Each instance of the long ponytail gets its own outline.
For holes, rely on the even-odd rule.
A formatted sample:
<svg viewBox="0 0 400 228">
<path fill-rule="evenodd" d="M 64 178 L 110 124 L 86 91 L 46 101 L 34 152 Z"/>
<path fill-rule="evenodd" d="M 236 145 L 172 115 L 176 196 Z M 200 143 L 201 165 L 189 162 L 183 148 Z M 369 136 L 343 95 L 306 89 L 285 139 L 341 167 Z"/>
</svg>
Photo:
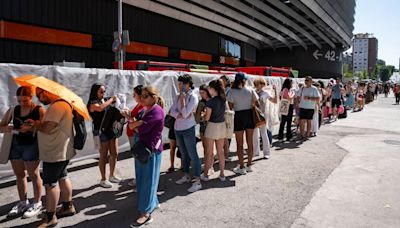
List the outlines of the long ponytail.
<svg viewBox="0 0 400 228">
<path fill-rule="evenodd" d="M 225 90 L 221 81 L 221 80 L 217 79 L 219 80 L 214 80 L 209 83 L 209 87 L 210 87 L 217 91 L 218 94 L 224 102 L 226 101 L 226 97 Z"/>
</svg>

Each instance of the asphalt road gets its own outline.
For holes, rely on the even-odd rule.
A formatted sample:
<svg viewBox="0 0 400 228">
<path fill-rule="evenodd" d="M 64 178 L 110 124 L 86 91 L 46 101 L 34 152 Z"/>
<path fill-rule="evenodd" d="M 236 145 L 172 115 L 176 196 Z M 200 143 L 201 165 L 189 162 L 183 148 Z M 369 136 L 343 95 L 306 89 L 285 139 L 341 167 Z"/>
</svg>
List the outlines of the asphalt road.
<svg viewBox="0 0 400 228">
<path fill-rule="evenodd" d="M 154 221 L 149 227 L 309 227 L 400 227 L 399 199 L 400 139 L 398 135 L 400 131 L 400 107 L 392 105 L 394 98 L 381 98 L 366 107 L 362 112 L 350 113 L 348 118 L 323 126 L 316 137 L 303 143 L 294 142 L 281 144 L 275 143 L 269 160 L 257 159 L 254 165 L 254 172 L 243 176 L 236 176 L 232 171 L 226 171 L 227 182 L 220 182 L 216 173 L 211 181 L 203 184 L 203 190 L 190 194 L 186 191 L 189 185 L 178 186 L 173 183 L 181 176 L 179 172 L 161 174 L 159 193 L 161 208 L 153 213 Z M 118 162 L 119 175 L 126 179 L 119 186 L 106 190 L 98 187 L 99 175 L 98 168 L 87 161 L 73 165 L 84 166 L 70 173 L 74 186 L 74 201 L 79 213 L 75 216 L 59 220 L 59 227 L 128 227 L 137 216 L 136 205 L 136 194 L 126 183 L 134 176 L 132 159 L 123 159 Z M 5 218 L 7 213 L 17 200 L 16 186 L 0 189 L 0 227 L 32 227 L 38 219 Z M 169 154 L 166 150 L 163 155 L 162 171 L 166 171 L 169 165 Z M 236 161 L 227 164 L 227 170 L 236 166 Z M 235 151 L 234 142 L 230 151 Z M 197 146 L 201 154 L 201 143 Z"/>
</svg>

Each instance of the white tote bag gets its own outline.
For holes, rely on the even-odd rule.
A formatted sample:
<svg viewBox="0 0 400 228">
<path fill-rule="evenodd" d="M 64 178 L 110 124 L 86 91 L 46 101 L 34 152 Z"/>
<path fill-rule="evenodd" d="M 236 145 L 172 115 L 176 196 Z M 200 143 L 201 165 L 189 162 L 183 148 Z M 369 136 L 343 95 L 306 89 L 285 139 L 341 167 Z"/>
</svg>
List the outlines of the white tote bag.
<svg viewBox="0 0 400 228">
<path fill-rule="evenodd" d="M 281 99 L 280 101 L 279 110 L 279 114 L 282 115 L 287 116 L 289 112 L 290 103 L 289 100 L 285 99 Z"/>
<path fill-rule="evenodd" d="M 13 134 L 12 132 L 7 132 L 3 134 L 3 137 L 0 150 L 0 164 L 5 164 L 8 162 L 11 148 L 12 144 Z M 11 117 L 8 123 L 10 123 L 13 118 L 14 112 L 14 107 L 12 107 L 11 110 Z"/>
<path fill-rule="evenodd" d="M 234 130 L 234 112 L 230 110 L 226 110 L 225 113 L 224 117 L 225 117 L 226 130 L 226 134 L 228 139 L 233 138 Z"/>
</svg>

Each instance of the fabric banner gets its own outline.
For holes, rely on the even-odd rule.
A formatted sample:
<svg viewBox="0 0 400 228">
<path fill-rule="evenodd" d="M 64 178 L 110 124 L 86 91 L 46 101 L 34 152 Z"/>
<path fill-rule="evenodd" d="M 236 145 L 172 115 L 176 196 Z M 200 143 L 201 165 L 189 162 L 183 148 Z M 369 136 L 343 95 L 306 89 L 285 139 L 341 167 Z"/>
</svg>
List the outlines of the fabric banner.
<svg viewBox="0 0 400 228">
<path fill-rule="evenodd" d="M 126 96 L 126 104 L 129 109 L 133 108 L 135 103 L 132 97 L 134 87 L 140 84 L 145 86 L 152 85 L 156 87 L 159 91 L 161 96 L 165 99 L 166 105 L 163 109 L 167 112 L 173 101 L 173 97 L 177 95 L 178 89 L 177 78 L 181 75 L 186 73 L 192 76 L 196 88 L 195 91 L 198 95 L 198 87 L 203 84 L 207 84 L 212 80 L 217 79 L 222 75 L 216 74 L 209 74 L 174 71 L 136 71 L 90 68 L 74 68 L 55 66 L 25 65 L 0 63 L 0 86 L 2 93 L 0 100 L 0 118 L 12 106 L 16 105 L 16 91 L 18 87 L 13 78 L 28 74 L 46 77 L 68 87 L 78 95 L 86 102 L 89 96 L 91 85 L 95 83 L 101 83 L 105 85 L 107 89 L 107 96 L 122 94 Z M 98 157 L 98 151 L 95 149 L 92 134 L 91 123 L 87 123 L 87 127 L 88 135 L 86 144 L 82 151 L 79 151 L 73 161 Z M 279 122 L 279 105 L 268 102 L 266 113 L 268 113 L 267 120 L 268 127 L 272 130 Z M 266 90 L 272 94 L 272 85 L 276 86 L 278 93 L 285 78 L 275 77 L 265 77 L 269 85 Z M 13 176 L 10 164 L 0 165 L 0 181 Z M 130 147 L 126 136 L 124 133 L 119 142 L 119 151 L 127 151 Z M 164 130 L 163 142 L 168 143 L 167 130 Z M 303 79 L 293 79 L 295 88 L 299 82 L 303 82 Z M 249 75 L 249 86 L 253 79 L 261 76 L 253 76 Z M 233 81 L 235 75 L 226 75 Z M 0 142 L 4 135 L 0 134 Z M 35 97 L 33 102 L 38 103 Z"/>
</svg>

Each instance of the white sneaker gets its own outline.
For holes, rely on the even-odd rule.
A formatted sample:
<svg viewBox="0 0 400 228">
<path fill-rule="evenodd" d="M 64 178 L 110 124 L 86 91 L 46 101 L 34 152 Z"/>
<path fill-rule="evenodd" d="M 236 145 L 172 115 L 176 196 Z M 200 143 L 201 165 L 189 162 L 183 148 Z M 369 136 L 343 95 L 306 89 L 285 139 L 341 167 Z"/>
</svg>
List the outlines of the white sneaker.
<svg viewBox="0 0 400 228">
<path fill-rule="evenodd" d="M 136 180 L 134 179 L 128 182 L 128 186 L 132 187 L 136 187 Z"/>
<path fill-rule="evenodd" d="M 200 181 L 199 180 L 195 180 L 197 181 L 194 181 L 191 187 L 187 190 L 188 192 L 193 193 L 197 191 L 202 189 L 202 186 Z"/>
<path fill-rule="evenodd" d="M 211 167 L 208 172 L 209 176 L 214 174 L 215 172 L 214 168 L 212 167 Z"/>
<path fill-rule="evenodd" d="M 247 173 L 253 172 L 252 168 L 250 167 L 252 166 L 246 166 L 245 169 Z"/>
<path fill-rule="evenodd" d="M 200 179 L 203 181 L 209 181 L 209 179 L 210 181 L 209 176 L 205 176 L 204 174 L 205 173 L 201 174 Z"/>
<path fill-rule="evenodd" d="M 176 184 L 181 185 L 185 183 L 187 183 L 191 181 L 191 180 L 188 175 L 184 175 L 183 177 L 175 182 Z"/>
<path fill-rule="evenodd" d="M 115 176 L 110 176 L 109 179 L 110 182 L 115 183 L 120 183 L 121 182 L 121 178 L 119 178 Z"/>
<path fill-rule="evenodd" d="M 232 160 L 232 158 L 230 157 L 226 158 L 225 157 L 225 162 L 231 162 Z"/>
<path fill-rule="evenodd" d="M 110 181 L 106 180 L 101 180 L 99 184 L 101 187 L 106 188 L 112 188 L 113 186 L 113 185 Z"/>
<path fill-rule="evenodd" d="M 239 165 L 232 170 L 232 171 L 237 174 L 241 175 L 245 175 L 247 172 L 246 173 L 246 169 L 245 167 L 241 168 L 240 169 L 240 165 Z"/>
<path fill-rule="evenodd" d="M 40 201 L 41 202 L 31 204 L 27 210 L 23 215 L 23 218 L 30 218 L 35 216 L 41 212 L 42 206 L 42 202 Z"/>
<path fill-rule="evenodd" d="M 29 201 L 26 201 L 24 202 L 21 201 L 13 207 L 9 212 L 7 216 L 15 216 L 25 212 L 27 209 L 29 205 Z"/>
<path fill-rule="evenodd" d="M 264 159 L 269 159 L 270 157 L 270 155 L 264 155 Z"/>
<path fill-rule="evenodd" d="M 226 177 L 224 176 L 219 176 L 219 178 L 221 182 L 225 182 L 226 181 Z"/>
</svg>

